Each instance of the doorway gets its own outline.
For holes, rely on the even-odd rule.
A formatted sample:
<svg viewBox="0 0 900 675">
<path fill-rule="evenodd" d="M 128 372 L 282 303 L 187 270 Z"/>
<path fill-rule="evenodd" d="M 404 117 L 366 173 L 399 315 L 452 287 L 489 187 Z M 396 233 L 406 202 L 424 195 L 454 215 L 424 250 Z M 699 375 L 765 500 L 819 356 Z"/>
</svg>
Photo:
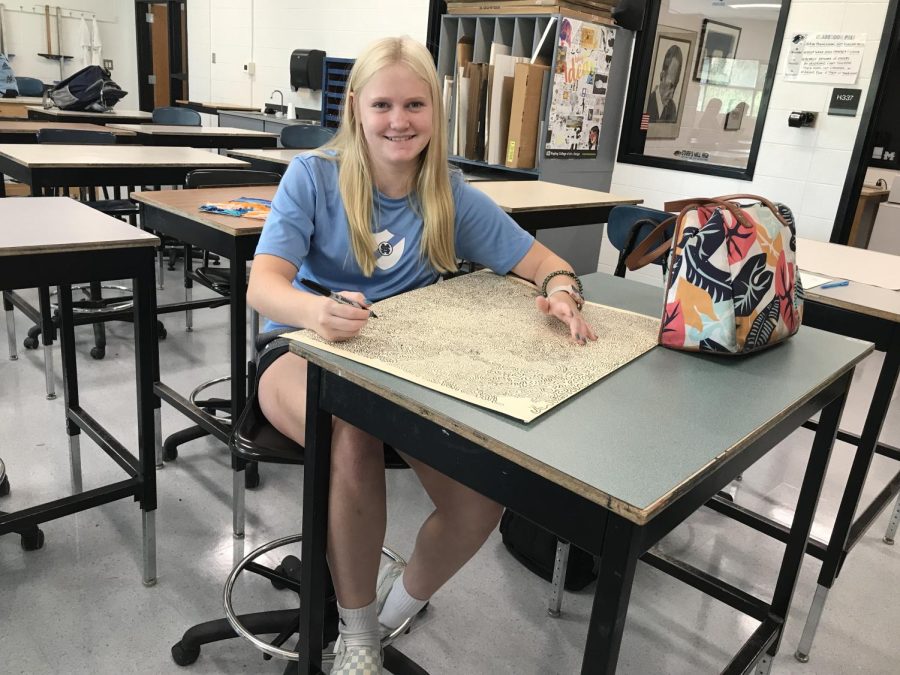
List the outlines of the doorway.
<svg viewBox="0 0 900 675">
<path fill-rule="evenodd" d="M 135 15 L 138 58 L 139 102 L 140 110 L 151 111 L 158 106 L 174 106 L 177 100 L 188 100 L 186 0 L 137 0 Z"/>
</svg>

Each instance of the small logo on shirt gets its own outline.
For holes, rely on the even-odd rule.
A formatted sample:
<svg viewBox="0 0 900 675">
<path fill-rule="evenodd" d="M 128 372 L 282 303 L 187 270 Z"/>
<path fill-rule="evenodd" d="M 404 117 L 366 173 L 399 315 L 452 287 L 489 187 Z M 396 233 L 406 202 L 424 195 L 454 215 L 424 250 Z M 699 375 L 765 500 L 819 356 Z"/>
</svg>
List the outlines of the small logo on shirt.
<svg viewBox="0 0 900 675">
<path fill-rule="evenodd" d="M 396 265 L 403 253 L 405 246 L 405 237 L 393 242 L 394 236 L 388 229 L 375 233 L 374 237 L 377 245 L 375 263 L 378 268 L 384 270 L 390 269 Z"/>
</svg>

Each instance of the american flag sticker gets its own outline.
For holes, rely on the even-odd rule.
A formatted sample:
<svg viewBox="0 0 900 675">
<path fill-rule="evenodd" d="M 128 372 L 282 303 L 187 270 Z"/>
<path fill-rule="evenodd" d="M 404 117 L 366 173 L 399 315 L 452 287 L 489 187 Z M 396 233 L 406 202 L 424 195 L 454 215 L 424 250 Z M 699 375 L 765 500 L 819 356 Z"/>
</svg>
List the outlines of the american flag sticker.
<svg viewBox="0 0 900 675">
<path fill-rule="evenodd" d="M 640 130 L 647 131 L 649 127 L 649 113 L 644 113 L 641 117 Z"/>
</svg>

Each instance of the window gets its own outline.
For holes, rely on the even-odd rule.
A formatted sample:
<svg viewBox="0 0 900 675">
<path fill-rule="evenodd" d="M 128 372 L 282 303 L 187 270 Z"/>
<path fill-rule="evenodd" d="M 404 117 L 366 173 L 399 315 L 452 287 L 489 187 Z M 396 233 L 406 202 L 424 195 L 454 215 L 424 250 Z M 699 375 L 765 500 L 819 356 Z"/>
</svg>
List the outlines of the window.
<svg viewBox="0 0 900 675">
<path fill-rule="evenodd" d="M 649 0 L 646 30 L 637 34 L 618 161 L 751 180 L 789 7 L 789 0 L 729 0 L 701 3 L 696 0 Z"/>
</svg>

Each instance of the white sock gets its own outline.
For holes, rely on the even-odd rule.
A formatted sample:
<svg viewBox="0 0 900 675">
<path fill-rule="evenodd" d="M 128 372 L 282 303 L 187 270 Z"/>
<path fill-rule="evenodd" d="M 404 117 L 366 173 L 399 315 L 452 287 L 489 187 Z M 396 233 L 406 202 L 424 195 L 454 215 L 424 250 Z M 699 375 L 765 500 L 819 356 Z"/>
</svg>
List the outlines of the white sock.
<svg viewBox="0 0 900 675">
<path fill-rule="evenodd" d="M 340 617 L 339 630 L 345 645 L 365 645 L 374 646 L 380 644 L 380 633 L 376 611 L 376 604 L 374 600 L 372 603 L 361 608 L 351 609 L 344 608 L 338 605 L 338 609 Z"/>
<path fill-rule="evenodd" d="M 382 625 L 393 630 L 398 627 L 409 618 L 414 616 L 427 604 L 428 600 L 420 600 L 410 595 L 406 589 L 403 580 L 404 574 L 400 575 L 394 583 L 378 619 Z"/>
</svg>

